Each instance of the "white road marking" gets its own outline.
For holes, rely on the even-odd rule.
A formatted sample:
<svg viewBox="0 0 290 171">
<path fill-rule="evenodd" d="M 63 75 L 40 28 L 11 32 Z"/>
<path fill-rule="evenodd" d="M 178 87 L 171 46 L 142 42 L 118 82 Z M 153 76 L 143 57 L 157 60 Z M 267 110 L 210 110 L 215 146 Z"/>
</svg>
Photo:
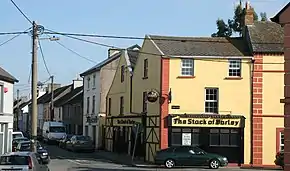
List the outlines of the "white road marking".
<svg viewBox="0 0 290 171">
<path fill-rule="evenodd" d="M 72 160 L 68 159 L 68 161 L 79 165 L 87 165 L 82 163 L 81 163 L 75 160 Z"/>
</svg>

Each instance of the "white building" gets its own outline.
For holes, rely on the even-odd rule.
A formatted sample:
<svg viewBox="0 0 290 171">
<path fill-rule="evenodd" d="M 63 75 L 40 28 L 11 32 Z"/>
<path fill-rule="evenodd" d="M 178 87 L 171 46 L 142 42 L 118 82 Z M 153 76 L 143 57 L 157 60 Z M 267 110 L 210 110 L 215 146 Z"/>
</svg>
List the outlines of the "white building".
<svg viewBox="0 0 290 171">
<path fill-rule="evenodd" d="M 14 83 L 19 81 L 11 75 L 6 71 L 0 67 L 0 154 L 2 154 L 6 152 L 12 151 L 12 142 L 13 122 L 13 117 L 14 119 L 13 112 L 13 106 L 14 102 L 13 101 Z"/>
<path fill-rule="evenodd" d="M 84 87 L 83 94 L 84 94 L 83 101 L 83 135 L 87 135 L 91 137 L 95 142 L 95 147 L 99 149 L 102 145 L 102 140 L 103 134 L 102 127 L 104 124 L 106 113 L 106 97 L 112 83 L 119 61 L 122 52 L 111 49 L 109 49 L 108 54 L 108 58 L 86 71 L 79 75 L 83 78 L 84 84 L 83 82 Z M 135 45 L 128 48 L 129 49 L 139 50 L 141 46 Z"/>
</svg>

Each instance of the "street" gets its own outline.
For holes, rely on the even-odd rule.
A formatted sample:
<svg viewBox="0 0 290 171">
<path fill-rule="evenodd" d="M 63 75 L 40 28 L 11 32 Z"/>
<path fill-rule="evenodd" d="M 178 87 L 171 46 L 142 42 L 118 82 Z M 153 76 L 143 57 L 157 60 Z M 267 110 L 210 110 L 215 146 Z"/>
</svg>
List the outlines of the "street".
<svg viewBox="0 0 290 171">
<path fill-rule="evenodd" d="M 49 165 L 48 165 L 51 171 L 114 171 L 118 170 L 123 171 L 158 171 L 167 170 L 169 169 L 161 168 L 139 168 L 135 167 L 125 166 L 118 164 L 113 163 L 110 161 L 99 158 L 98 158 L 93 154 L 95 153 L 75 153 L 61 149 L 54 145 L 45 145 L 50 154 L 51 158 L 51 161 Z M 177 168 L 175 169 L 171 169 L 169 170 L 176 171 L 195 171 L 208 170 L 208 168 Z M 242 170 L 239 168 L 221 168 L 218 170 L 223 171 L 233 171 Z M 244 171 L 250 171 L 253 169 L 241 169 Z"/>
</svg>

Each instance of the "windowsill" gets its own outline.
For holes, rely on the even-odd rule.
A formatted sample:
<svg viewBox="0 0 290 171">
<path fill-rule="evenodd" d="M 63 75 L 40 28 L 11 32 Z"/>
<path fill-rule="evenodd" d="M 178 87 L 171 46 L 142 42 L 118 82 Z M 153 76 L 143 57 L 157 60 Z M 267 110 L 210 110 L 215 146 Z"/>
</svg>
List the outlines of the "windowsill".
<svg viewBox="0 0 290 171">
<path fill-rule="evenodd" d="M 228 80 L 242 80 L 244 78 L 242 77 L 232 77 L 228 76 L 230 77 L 226 77 L 223 79 Z"/>
<path fill-rule="evenodd" d="M 191 79 L 195 78 L 195 76 L 178 76 L 177 79 Z"/>
<path fill-rule="evenodd" d="M 141 78 L 144 80 L 144 79 L 148 79 L 148 76 L 146 77 Z"/>
</svg>

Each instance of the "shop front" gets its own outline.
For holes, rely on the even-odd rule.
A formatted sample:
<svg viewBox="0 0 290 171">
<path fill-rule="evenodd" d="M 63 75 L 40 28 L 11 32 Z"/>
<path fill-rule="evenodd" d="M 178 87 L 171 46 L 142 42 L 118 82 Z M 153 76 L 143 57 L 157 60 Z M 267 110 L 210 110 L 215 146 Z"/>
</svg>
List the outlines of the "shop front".
<svg viewBox="0 0 290 171">
<path fill-rule="evenodd" d="M 127 154 L 132 155 L 134 152 L 134 156 L 144 157 L 145 148 L 144 135 L 143 119 L 139 116 L 119 116 L 117 117 L 113 117 L 107 118 L 106 131 L 106 146 L 107 150 L 119 153 Z"/>
<path fill-rule="evenodd" d="M 174 114 L 168 117 L 168 146 L 185 145 L 189 145 L 198 146 L 206 151 L 210 153 L 214 153 L 222 155 L 228 158 L 230 163 L 235 163 L 242 164 L 244 159 L 244 130 L 245 120 L 244 116 L 236 115 L 228 115 L 206 114 L 184 114 L 178 115 Z"/>
</svg>

